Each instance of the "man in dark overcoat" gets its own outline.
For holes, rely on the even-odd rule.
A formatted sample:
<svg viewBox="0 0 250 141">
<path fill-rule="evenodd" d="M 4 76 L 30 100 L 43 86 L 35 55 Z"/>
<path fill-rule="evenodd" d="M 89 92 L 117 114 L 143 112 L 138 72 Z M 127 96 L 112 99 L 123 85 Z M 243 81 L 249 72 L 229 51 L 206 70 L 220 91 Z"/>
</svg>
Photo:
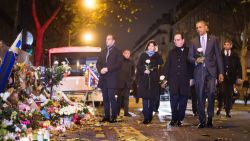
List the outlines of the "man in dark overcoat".
<svg viewBox="0 0 250 141">
<path fill-rule="evenodd" d="M 116 122 L 117 114 L 117 102 L 115 96 L 115 94 L 118 88 L 118 78 L 122 62 L 122 54 L 121 50 L 116 47 L 115 44 L 115 39 L 113 35 L 107 35 L 106 40 L 106 45 L 107 47 L 101 51 L 100 55 L 98 58 L 96 66 L 97 66 L 97 69 L 100 74 L 99 82 L 98 83 L 98 87 L 101 88 L 103 97 L 104 109 L 104 116 L 102 120 L 100 121 L 104 122 L 107 121 L 112 122 L 110 123 Z M 112 113 L 111 118 L 110 115 L 110 107 L 111 105 Z"/>
<path fill-rule="evenodd" d="M 190 95 L 190 83 L 192 78 L 193 70 L 193 66 L 188 60 L 188 55 L 189 49 L 184 43 L 185 41 L 182 33 L 175 33 L 174 38 L 174 42 L 175 46 L 174 47 L 169 53 L 167 62 L 165 66 L 164 65 L 164 69 L 163 73 L 167 81 L 165 83 L 169 84 L 170 100 L 172 115 L 172 119 L 170 123 L 168 124 L 171 126 L 177 125 L 178 126 L 182 126 L 182 122 L 185 116 L 185 114 L 189 93 Z"/>
</svg>

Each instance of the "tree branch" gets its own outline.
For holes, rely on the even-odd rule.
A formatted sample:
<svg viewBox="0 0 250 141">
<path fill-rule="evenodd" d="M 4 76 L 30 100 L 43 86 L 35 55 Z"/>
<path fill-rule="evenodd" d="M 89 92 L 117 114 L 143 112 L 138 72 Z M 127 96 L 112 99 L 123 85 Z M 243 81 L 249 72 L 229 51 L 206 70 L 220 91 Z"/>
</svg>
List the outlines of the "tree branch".
<svg viewBox="0 0 250 141">
<path fill-rule="evenodd" d="M 35 0 L 32 0 L 32 16 L 34 20 L 36 28 L 39 29 L 41 28 L 41 26 L 37 16 L 37 12 L 36 7 Z"/>
<path fill-rule="evenodd" d="M 44 32 L 47 28 L 52 22 L 54 20 L 61 9 L 62 8 L 62 4 L 61 3 L 53 13 L 52 15 L 46 22 L 42 27 L 42 29 Z"/>
</svg>

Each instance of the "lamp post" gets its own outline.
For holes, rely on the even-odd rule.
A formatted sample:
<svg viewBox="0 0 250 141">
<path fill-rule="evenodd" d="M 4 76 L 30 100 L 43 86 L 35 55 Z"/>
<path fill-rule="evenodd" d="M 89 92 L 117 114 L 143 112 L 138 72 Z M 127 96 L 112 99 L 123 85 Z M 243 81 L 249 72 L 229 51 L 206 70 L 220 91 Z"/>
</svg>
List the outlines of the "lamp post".
<svg viewBox="0 0 250 141">
<path fill-rule="evenodd" d="M 91 9 L 95 9 L 97 5 L 96 0 L 83 0 L 83 4 L 86 8 Z"/>
<path fill-rule="evenodd" d="M 93 41 L 93 34 L 89 32 L 85 33 L 84 32 L 83 39 L 84 41 L 88 43 L 92 41 Z"/>
</svg>

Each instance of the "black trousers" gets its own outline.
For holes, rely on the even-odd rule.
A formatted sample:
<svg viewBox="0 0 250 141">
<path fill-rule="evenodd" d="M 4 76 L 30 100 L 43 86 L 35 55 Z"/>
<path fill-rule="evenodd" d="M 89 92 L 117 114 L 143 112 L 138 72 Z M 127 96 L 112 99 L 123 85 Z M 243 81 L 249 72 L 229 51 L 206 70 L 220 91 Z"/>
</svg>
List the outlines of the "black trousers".
<svg viewBox="0 0 250 141">
<path fill-rule="evenodd" d="M 153 110 L 154 100 L 152 99 L 145 99 L 143 98 L 142 102 L 143 106 L 143 110 L 144 120 L 151 120 L 153 116 Z"/>
<path fill-rule="evenodd" d="M 117 107 L 118 115 L 120 114 L 120 110 L 122 107 L 123 104 L 124 111 L 124 115 L 128 114 L 129 106 L 129 94 L 130 96 L 129 90 L 131 89 L 127 88 L 123 88 L 118 90 L 117 104 L 118 108 Z"/>
<path fill-rule="evenodd" d="M 228 113 L 229 114 L 232 107 L 232 103 L 233 89 L 234 91 L 233 87 L 233 83 L 229 81 L 229 80 L 225 78 L 224 82 L 220 85 L 220 91 L 218 97 L 218 108 L 220 111 L 223 107 L 224 105 L 226 113 Z"/>
<path fill-rule="evenodd" d="M 194 85 L 190 87 L 191 94 L 192 106 L 192 110 L 194 114 L 197 114 L 197 97 L 195 91 L 195 86 Z"/>
<path fill-rule="evenodd" d="M 157 96 L 157 97 L 154 101 L 153 111 L 155 112 L 159 112 L 158 111 L 160 104 L 160 92 Z M 161 93 L 161 88 L 160 91 Z"/>
<path fill-rule="evenodd" d="M 176 121 L 180 120 L 178 121 L 182 121 L 184 119 L 185 115 L 186 108 L 187 106 L 188 96 L 176 94 L 170 94 L 170 100 L 172 115 L 172 120 Z"/>
<path fill-rule="evenodd" d="M 110 88 L 107 88 L 105 85 L 102 89 L 103 102 L 104 106 L 104 117 L 106 118 L 110 118 L 110 107 L 112 111 L 111 119 L 112 118 L 116 118 L 117 116 L 117 102 L 115 96 L 115 92 L 118 90 Z"/>
</svg>

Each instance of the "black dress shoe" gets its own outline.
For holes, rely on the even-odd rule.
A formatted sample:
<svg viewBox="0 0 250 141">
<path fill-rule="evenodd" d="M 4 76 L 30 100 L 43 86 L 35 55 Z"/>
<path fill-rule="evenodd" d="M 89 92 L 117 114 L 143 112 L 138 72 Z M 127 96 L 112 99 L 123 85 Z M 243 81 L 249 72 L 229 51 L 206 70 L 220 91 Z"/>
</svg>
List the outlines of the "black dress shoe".
<svg viewBox="0 0 250 141">
<path fill-rule="evenodd" d="M 110 119 L 108 118 L 104 118 L 99 122 L 110 122 Z"/>
<path fill-rule="evenodd" d="M 116 118 L 112 118 L 110 121 L 110 123 L 116 123 L 117 122 Z"/>
<path fill-rule="evenodd" d="M 181 121 L 177 121 L 177 126 L 180 127 L 183 125 Z"/>
<path fill-rule="evenodd" d="M 216 114 L 217 116 L 220 115 L 220 110 L 217 110 Z"/>
<path fill-rule="evenodd" d="M 205 128 L 205 124 L 204 123 L 200 123 L 198 126 L 198 128 Z"/>
<path fill-rule="evenodd" d="M 143 124 L 149 124 L 151 122 L 149 120 L 145 120 L 144 119 Z"/>
<path fill-rule="evenodd" d="M 232 117 L 228 112 L 226 115 L 227 118 L 231 118 Z"/>
<path fill-rule="evenodd" d="M 154 110 L 155 113 L 159 113 L 159 111 L 158 110 Z"/>
<path fill-rule="evenodd" d="M 150 117 L 148 121 L 151 122 L 152 122 L 153 118 L 154 117 Z"/>
<path fill-rule="evenodd" d="M 176 121 L 172 120 L 171 120 L 169 124 L 170 126 L 174 126 L 176 123 Z"/>
<path fill-rule="evenodd" d="M 132 115 L 128 113 L 127 113 L 125 114 L 124 115 L 124 116 L 131 117 L 132 117 Z"/>
<path fill-rule="evenodd" d="M 198 115 L 197 112 L 194 112 L 193 115 L 194 116 L 196 117 Z"/>
<path fill-rule="evenodd" d="M 208 118 L 207 125 L 208 128 L 212 128 L 213 127 L 212 118 Z"/>
</svg>

